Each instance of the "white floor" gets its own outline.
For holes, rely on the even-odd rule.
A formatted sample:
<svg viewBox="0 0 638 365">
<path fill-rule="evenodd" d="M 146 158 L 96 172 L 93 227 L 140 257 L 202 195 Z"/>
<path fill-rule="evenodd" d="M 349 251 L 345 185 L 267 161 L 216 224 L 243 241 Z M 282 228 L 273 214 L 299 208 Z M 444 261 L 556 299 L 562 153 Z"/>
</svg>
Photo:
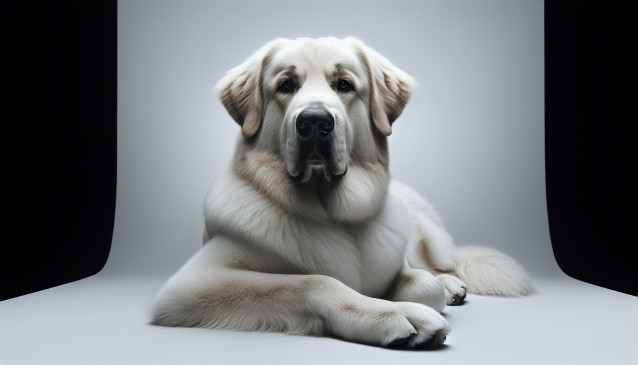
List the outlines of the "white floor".
<svg viewBox="0 0 638 365">
<path fill-rule="evenodd" d="M 612 364 L 638 364 L 638 298 L 594 286 L 568 278 L 537 280 L 538 294 L 524 299 L 509 299 L 469 296 L 467 304 L 459 307 L 446 307 L 445 313 L 453 328 L 444 348 L 434 351 L 401 351 L 381 349 L 327 338 L 314 338 L 277 334 L 158 327 L 147 324 L 149 303 L 165 278 L 127 278 L 99 274 L 88 279 L 17 298 L 0 302 L 0 364 L 312 364 Z"/>
</svg>

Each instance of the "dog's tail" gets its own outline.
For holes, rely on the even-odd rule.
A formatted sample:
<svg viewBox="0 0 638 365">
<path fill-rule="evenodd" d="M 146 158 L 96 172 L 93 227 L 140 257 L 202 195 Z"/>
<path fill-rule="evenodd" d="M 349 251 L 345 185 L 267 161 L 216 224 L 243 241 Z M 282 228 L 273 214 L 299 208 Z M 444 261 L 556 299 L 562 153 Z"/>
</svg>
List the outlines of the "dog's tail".
<svg viewBox="0 0 638 365">
<path fill-rule="evenodd" d="M 469 293 L 484 295 L 514 297 L 518 297 L 528 295 L 535 292 L 534 286 L 531 279 L 520 264 L 514 259 L 495 249 L 477 246 L 461 246 L 456 248 L 456 256 L 455 273 L 467 286 Z"/>
</svg>

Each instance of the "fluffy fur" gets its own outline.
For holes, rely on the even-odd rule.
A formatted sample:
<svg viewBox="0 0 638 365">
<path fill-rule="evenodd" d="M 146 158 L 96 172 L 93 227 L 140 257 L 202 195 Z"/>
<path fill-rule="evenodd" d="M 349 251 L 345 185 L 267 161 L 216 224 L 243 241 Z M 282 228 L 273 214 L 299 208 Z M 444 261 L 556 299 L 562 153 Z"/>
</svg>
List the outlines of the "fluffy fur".
<svg viewBox="0 0 638 365">
<path fill-rule="evenodd" d="M 352 341 L 388 347 L 411 348 L 436 347 L 443 343 L 451 328 L 440 313 L 446 305 L 461 304 L 467 292 L 514 297 L 532 292 L 532 284 L 522 268 L 511 258 L 493 249 L 476 247 L 456 247 L 433 206 L 404 184 L 392 181 L 389 176 L 387 138 L 407 102 L 414 80 L 356 38 L 276 39 L 228 73 L 218 84 L 220 100 L 241 129 L 233 159 L 211 185 L 204 202 L 205 230 L 203 247 L 162 287 L 155 300 L 152 323 L 170 326 L 193 326 L 253 331 L 280 331 L 298 334 L 329 335 Z M 303 151 L 311 148 L 301 136 L 299 118 L 307 110 L 322 110 L 321 127 L 331 124 L 326 138 L 313 140 L 316 146 L 321 143 L 321 158 L 310 160 Z"/>
</svg>

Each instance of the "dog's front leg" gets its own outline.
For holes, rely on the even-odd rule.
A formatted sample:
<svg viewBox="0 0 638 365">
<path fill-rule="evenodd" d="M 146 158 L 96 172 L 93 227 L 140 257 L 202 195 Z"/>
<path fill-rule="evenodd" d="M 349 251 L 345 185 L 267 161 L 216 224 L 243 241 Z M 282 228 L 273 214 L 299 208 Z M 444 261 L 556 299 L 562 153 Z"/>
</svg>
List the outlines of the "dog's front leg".
<svg viewBox="0 0 638 365">
<path fill-rule="evenodd" d="M 231 265 L 216 265 L 206 253 L 209 242 L 161 290 L 155 303 L 153 324 L 174 326 L 192 326 L 253 331 L 275 331 L 299 334 L 330 335 L 352 341 L 388 347 L 422 348 L 441 345 L 449 331 L 449 327 L 445 319 L 433 309 L 417 303 L 399 303 L 368 297 L 360 294 L 334 278 L 321 275 L 302 275 L 274 274 L 252 271 L 235 262 Z"/>
<path fill-rule="evenodd" d="M 412 268 L 405 266 L 399 274 L 395 282 L 393 287 L 388 296 L 390 300 L 398 302 L 414 302 L 423 304 L 428 306 L 439 312 L 443 310 L 446 304 L 446 294 L 445 289 L 440 280 L 429 272 L 421 269 Z"/>
</svg>

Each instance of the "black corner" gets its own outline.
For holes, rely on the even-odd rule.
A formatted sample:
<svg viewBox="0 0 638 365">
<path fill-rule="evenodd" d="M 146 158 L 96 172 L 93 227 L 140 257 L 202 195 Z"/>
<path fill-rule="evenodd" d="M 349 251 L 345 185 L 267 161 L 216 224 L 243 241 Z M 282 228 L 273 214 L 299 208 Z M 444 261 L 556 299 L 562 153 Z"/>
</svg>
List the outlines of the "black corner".
<svg viewBox="0 0 638 365">
<path fill-rule="evenodd" d="M 5 70 L 9 80 L 4 85 L 8 96 L 5 120 L 6 163 L 3 175 L 8 204 L 4 204 L 7 228 L 0 252 L 0 273 L 3 281 L 0 287 L 0 301 L 88 277 L 100 271 L 106 263 L 112 240 L 115 205 L 116 172 L 117 32 L 117 1 L 71 1 L 27 2 L 11 1 L 5 13 L 10 22 L 4 24 L 7 43 L 2 55 L 9 65 Z"/>
<path fill-rule="evenodd" d="M 637 82 L 636 78 L 637 30 L 638 19 L 630 1 L 611 1 L 599 2 L 575 0 L 549 1 L 545 2 L 545 44 L 546 170 L 548 217 L 553 250 L 558 264 L 567 275 L 586 282 L 632 295 L 638 295 L 638 268 L 636 250 L 636 162 Z"/>
</svg>

